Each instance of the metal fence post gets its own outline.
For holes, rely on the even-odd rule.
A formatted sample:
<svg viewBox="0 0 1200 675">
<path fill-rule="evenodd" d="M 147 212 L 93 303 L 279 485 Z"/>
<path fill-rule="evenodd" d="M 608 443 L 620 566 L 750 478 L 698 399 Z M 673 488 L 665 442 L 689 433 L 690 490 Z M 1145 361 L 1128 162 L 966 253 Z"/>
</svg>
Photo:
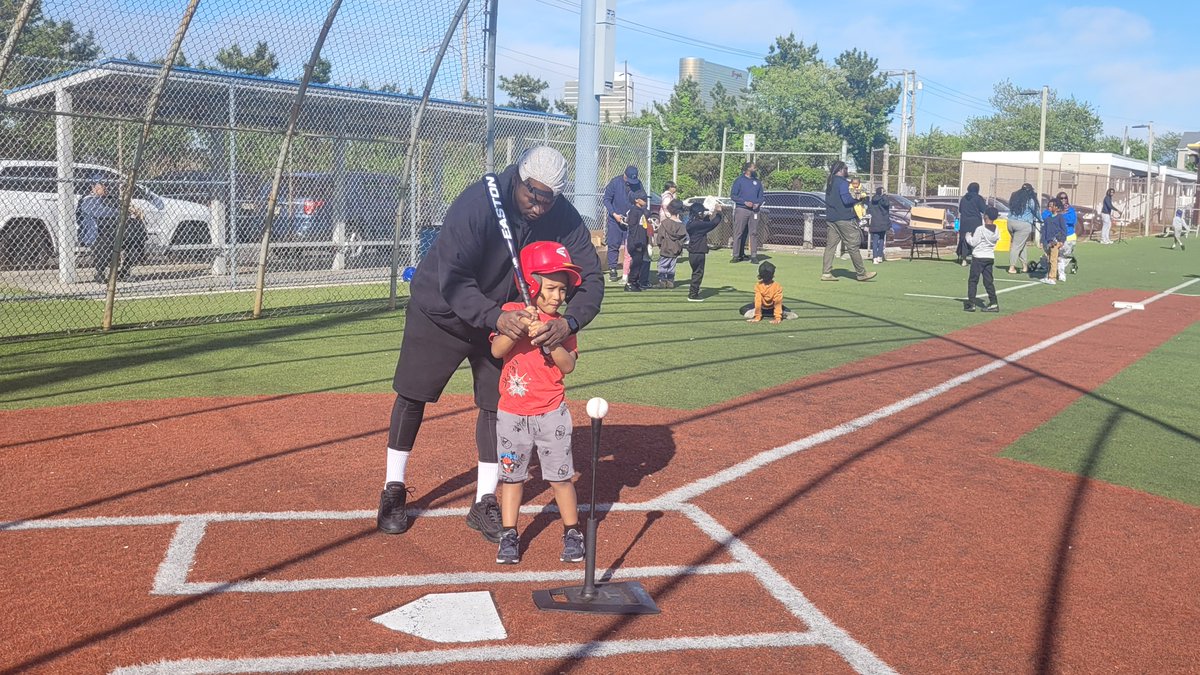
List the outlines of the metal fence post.
<svg viewBox="0 0 1200 675">
<path fill-rule="evenodd" d="M 106 331 L 111 328 L 115 301 L 117 274 L 130 207 L 138 175 L 144 155 L 144 150 L 152 129 L 167 80 L 180 51 L 183 40 L 200 0 L 190 0 L 178 26 L 169 51 L 157 78 L 147 105 L 141 133 L 136 148 L 133 164 L 126 179 L 123 191 L 120 197 L 120 207 L 109 264 L 109 270 L 104 313 L 101 328 Z"/>
<path fill-rule="evenodd" d="M 330 7 L 321 30 L 311 52 L 296 94 L 290 109 L 287 126 L 277 159 L 267 205 L 264 228 L 260 246 L 253 317 L 257 318 L 261 317 L 265 280 L 266 264 L 271 232 L 276 216 L 275 212 L 282 175 L 304 99 L 323 46 L 343 0 L 333 0 Z"/>
<path fill-rule="evenodd" d="M 18 39 L 26 24 L 32 9 L 37 0 L 24 0 L 16 15 L 0 55 L 0 82 L 2 82 L 11 60 Z"/>
</svg>

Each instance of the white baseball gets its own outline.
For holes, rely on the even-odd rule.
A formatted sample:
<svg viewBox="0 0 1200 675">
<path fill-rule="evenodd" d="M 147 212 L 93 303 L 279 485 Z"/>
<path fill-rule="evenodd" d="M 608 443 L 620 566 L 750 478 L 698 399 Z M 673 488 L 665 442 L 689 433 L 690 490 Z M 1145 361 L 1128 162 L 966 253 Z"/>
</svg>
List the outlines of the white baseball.
<svg viewBox="0 0 1200 675">
<path fill-rule="evenodd" d="M 586 411 L 589 416 L 594 419 L 603 419 L 607 414 L 609 408 L 609 404 L 605 399 L 598 397 L 594 397 L 589 400 L 586 405 Z"/>
</svg>

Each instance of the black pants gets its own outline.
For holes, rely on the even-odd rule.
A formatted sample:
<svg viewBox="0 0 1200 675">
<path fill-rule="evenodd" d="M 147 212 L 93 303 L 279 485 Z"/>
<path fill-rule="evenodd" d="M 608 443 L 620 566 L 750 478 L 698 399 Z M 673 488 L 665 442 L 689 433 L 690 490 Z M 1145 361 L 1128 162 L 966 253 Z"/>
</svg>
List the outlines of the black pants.
<svg viewBox="0 0 1200 675">
<path fill-rule="evenodd" d="M 147 236 L 146 229 L 140 220 L 130 218 L 127 222 L 125 236 L 122 245 L 123 254 L 118 269 L 118 278 L 126 278 L 134 265 L 143 258 Z M 97 280 L 107 279 L 110 264 L 116 238 L 116 222 L 100 224 L 93 252 Z"/>
<path fill-rule="evenodd" d="M 706 253 L 702 253 L 690 252 L 688 258 L 689 263 L 692 269 L 692 273 L 689 291 L 689 297 L 698 297 L 700 287 L 704 274 Z"/>
<path fill-rule="evenodd" d="M 764 306 L 762 310 L 763 319 L 774 318 L 774 306 Z M 755 309 L 754 303 L 749 303 L 739 308 L 739 314 L 744 316 L 747 312 Z M 786 305 L 782 305 L 782 313 L 785 315 L 791 311 Z"/>
<path fill-rule="evenodd" d="M 971 262 L 968 283 L 968 303 L 974 305 L 976 301 L 977 287 L 979 279 L 982 275 L 983 284 L 988 296 L 989 305 L 998 305 L 993 276 L 993 267 L 994 259 L 974 257 Z"/>
<path fill-rule="evenodd" d="M 630 268 L 627 283 L 632 286 L 648 285 L 648 278 L 641 277 L 647 271 L 644 269 L 646 249 L 645 245 L 638 243 L 636 244 L 627 244 L 627 250 L 630 256 Z"/>
</svg>

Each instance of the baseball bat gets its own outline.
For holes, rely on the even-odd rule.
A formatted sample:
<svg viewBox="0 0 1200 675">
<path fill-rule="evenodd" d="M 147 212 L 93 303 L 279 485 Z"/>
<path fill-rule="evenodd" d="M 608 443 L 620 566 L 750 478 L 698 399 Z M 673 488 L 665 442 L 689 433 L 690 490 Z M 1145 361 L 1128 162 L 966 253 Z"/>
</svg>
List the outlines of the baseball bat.
<svg viewBox="0 0 1200 675">
<path fill-rule="evenodd" d="M 518 286 L 525 306 L 530 307 L 534 306 L 528 286 L 525 281 L 519 258 L 505 212 L 498 185 L 498 180 L 495 174 L 489 173 L 483 176 L 492 207 L 497 217 L 501 233 L 510 254 Z M 550 349 L 543 345 L 541 350 L 546 354 L 550 353 Z"/>
<path fill-rule="evenodd" d="M 500 231 L 509 251 L 519 289 L 525 306 L 534 306 L 529 290 L 524 278 L 519 258 L 505 212 L 501 198 L 496 175 L 488 172 L 484 177 L 491 203 L 498 220 Z"/>
</svg>

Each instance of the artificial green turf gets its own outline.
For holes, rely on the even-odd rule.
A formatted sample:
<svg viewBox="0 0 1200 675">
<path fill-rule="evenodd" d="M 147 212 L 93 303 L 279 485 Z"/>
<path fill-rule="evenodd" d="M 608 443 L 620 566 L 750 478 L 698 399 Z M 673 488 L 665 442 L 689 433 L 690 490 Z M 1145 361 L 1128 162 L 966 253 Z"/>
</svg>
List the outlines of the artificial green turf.
<svg viewBox="0 0 1200 675">
<path fill-rule="evenodd" d="M 747 263 L 729 264 L 727 249 L 710 253 L 702 303 L 687 303 L 684 281 L 691 268 L 681 262 L 677 289 L 632 294 L 609 284 L 601 315 L 580 334 L 581 361 L 568 383 L 571 398 L 603 396 L 611 400 L 679 408 L 699 408 L 986 321 L 997 315 L 963 313 L 957 300 L 910 296 L 905 293 L 962 296 L 966 270 L 948 261 L 895 261 L 867 267 L 880 275 L 874 282 L 853 281 L 849 261 L 836 260 L 841 282 L 819 282 L 820 256 L 769 251 L 788 303 L 801 317 L 778 325 L 744 323 L 736 309 L 751 300 L 757 270 Z M 84 403 L 107 400 L 334 391 L 388 392 L 402 331 L 404 312 L 375 311 L 354 313 L 332 312 L 184 327 L 97 333 L 0 343 L 0 408 Z M 1178 284 L 1193 270 L 1188 255 L 1165 250 L 1162 239 L 1144 239 L 1117 246 L 1082 245 L 1082 272 L 1060 287 L 1030 286 L 1001 294 L 1002 312 L 1015 312 L 1102 287 L 1138 288 L 1150 294 Z M 470 378 L 464 369 L 454 377 L 447 391 L 470 393 Z M 162 299 L 126 307 L 117 322 L 134 320 L 128 312 L 148 313 Z M 229 294 L 230 318 L 246 315 L 244 294 Z M 268 297 L 269 307 L 289 307 L 288 295 L 276 291 Z M 1001 270 L 999 289 L 1020 286 Z M 162 317 L 187 316 L 178 308 L 161 310 Z M 199 301 L 180 297 L 176 303 Z"/>
<path fill-rule="evenodd" d="M 1200 351 L 1200 326 L 1194 325 L 1083 398 L 1037 430 L 1020 439 L 1004 452 L 1004 456 L 1114 483 L 1200 506 L 1200 415 L 1196 411 L 1200 393 L 1194 376 L 1180 376 L 1196 372 L 1196 356 Z"/>
<path fill-rule="evenodd" d="M 965 292 L 966 270 L 950 261 L 892 261 L 867 268 L 880 274 L 874 282 L 853 281 L 849 261 L 835 261 L 842 281 L 821 283 L 819 255 L 767 252 L 785 289 L 786 302 L 801 318 L 779 324 L 747 324 L 736 311 L 751 299 L 757 270 L 747 263 L 728 264 L 728 249 L 710 253 L 702 303 L 686 302 L 687 263 L 680 263 L 677 289 L 628 294 L 609 284 L 601 315 L 580 334 L 580 364 L 568 380 L 568 395 L 576 400 L 601 395 L 609 400 L 688 409 L 706 406 L 1012 313 L 1104 287 L 1142 290 L 1148 296 L 1196 279 L 1196 252 L 1170 251 L 1162 239 L 1141 239 L 1119 245 L 1081 244 L 1081 272 L 1059 286 L 1031 285 L 1004 273 L 1005 253 L 997 262 L 1002 315 L 964 313 L 958 300 Z M 217 323 L 48 337 L 0 342 L 0 409 L 161 398 L 323 392 L 388 392 L 405 321 L 403 311 L 353 311 L 344 289 L 271 293 L 267 311 L 303 313 L 252 320 L 234 320 L 248 315 L 247 294 L 221 295 Z M 1041 428 L 1025 436 L 1007 452 L 1011 457 L 1085 474 L 1200 506 L 1200 416 L 1188 411 L 1197 402 L 1196 373 L 1200 331 L 1195 325 Z M 116 322 L 165 321 L 195 316 L 198 302 L 211 309 L 212 297 L 123 302 Z M 61 302 L 0 305 L 0 320 L 8 321 L 10 312 L 64 311 Z M 470 393 L 470 375 L 464 367 L 456 373 L 446 391 Z M 349 297 L 382 298 L 386 289 L 364 287 Z M 1200 281 L 1182 291 L 1200 295 Z M 322 312 L 301 305 L 327 302 Z M 99 316 L 92 302 L 89 317 Z"/>
</svg>

